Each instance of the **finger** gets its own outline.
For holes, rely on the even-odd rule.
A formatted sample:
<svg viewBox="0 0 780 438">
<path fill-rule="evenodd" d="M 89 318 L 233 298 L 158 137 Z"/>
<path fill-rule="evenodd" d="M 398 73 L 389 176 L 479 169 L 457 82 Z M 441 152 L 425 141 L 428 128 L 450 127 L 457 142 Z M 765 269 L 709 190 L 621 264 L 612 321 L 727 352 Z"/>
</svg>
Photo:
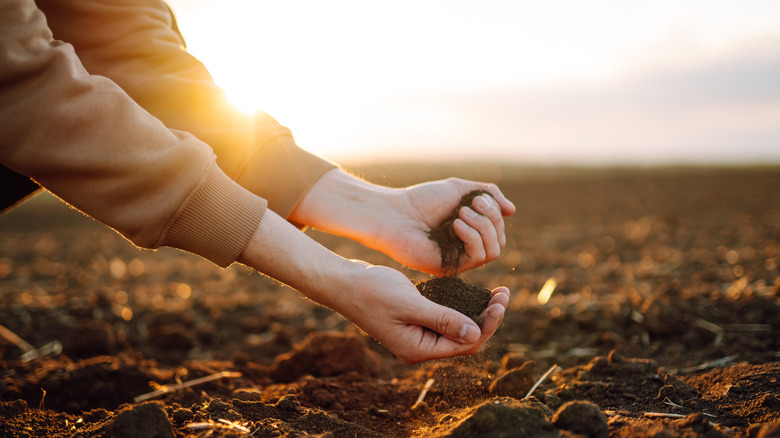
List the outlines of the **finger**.
<svg viewBox="0 0 780 438">
<path fill-rule="evenodd" d="M 461 345 L 456 354 L 461 355 L 467 355 L 476 353 L 495 333 L 499 327 L 505 313 L 505 306 L 498 302 L 489 305 L 481 315 L 483 320 L 479 340 L 472 345 Z M 497 295 L 507 296 L 503 294 L 499 294 Z"/>
<path fill-rule="evenodd" d="M 491 194 L 492 197 L 496 200 L 500 207 L 502 215 L 507 216 L 514 214 L 516 211 L 516 207 L 510 200 L 506 198 L 497 185 L 493 184 L 486 184 L 481 188 Z"/>
<path fill-rule="evenodd" d="M 403 356 L 398 356 L 407 363 L 415 363 L 423 361 L 448 358 L 472 353 L 478 349 L 481 344 L 477 345 L 476 350 L 473 344 L 466 344 L 460 343 L 429 330 L 421 331 L 421 339 Z"/>
<path fill-rule="evenodd" d="M 500 293 L 505 294 L 508 298 L 511 294 L 510 291 L 507 287 L 503 286 L 499 286 L 491 291 L 491 297 L 492 297 Z"/>
<path fill-rule="evenodd" d="M 484 263 L 492 260 L 496 258 L 500 255 L 501 247 L 499 243 L 498 236 L 493 222 L 487 217 L 480 214 L 468 207 L 463 207 L 460 212 L 460 218 L 469 226 L 477 230 L 481 240 L 485 255 Z"/>
<path fill-rule="evenodd" d="M 506 243 L 506 239 L 504 227 L 504 222 L 498 202 L 489 195 L 482 195 L 475 197 L 472 203 L 475 211 L 490 219 L 493 224 L 497 239 L 500 248 L 504 247 Z"/>
<path fill-rule="evenodd" d="M 473 268 L 483 264 L 486 259 L 486 255 L 482 238 L 478 231 L 467 224 L 461 219 L 456 219 L 453 225 L 455 233 L 463 242 L 465 251 L 464 258 L 459 261 L 458 269 L 461 271 Z"/>
<path fill-rule="evenodd" d="M 480 346 L 490 338 L 497 330 L 504 316 L 506 307 L 500 303 L 493 303 L 488 306 L 482 314 L 483 321 L 481 329 L 481 334 L 479 342 Z"/>
<path fill-rule="evenodd" d="M 496 331 L 502 321 L 509 298 L 509 290 L 504 287 L 498 287 L 491 292 L 492 297 L 487 308 L 481 315 L 483 319 L 482 327 L 478 329 L 475 341 L 470 343 L 457 340 L 428 331 L 422 332 L 422 338 L 417 345 L 417 350 L 413 352 L 404 360 L 410 363 L 426 360 L 446 358 L 455 356 L 472 354 L 478 351 Z M 461 322 L 463 317 L 460 313 L 431 302 L 432 307 L 428 311 L 435 312 L 441 309 L 445 312 L 435 318 L 438 322 L 433 325 L 448 325 L 447 329 L 440 326 L 439 330 L 446 333 L 452 326 L 452 321 L 458 321 L 454 326 Z M 466 324 L 471 327 L 477 327 L 469 318 Z M 447 318 L 446 314 L 453 319 L 447 323 L 443 322 Z M 420 324 L 432 329 L 437 330 L 425 324 Z"/>
<path fill-rule="evenodd" d="M 509 295 L 505 293 L 499 292 L 500 293 L 495 293 L 492 295 L 488 305 L 496 304 L 500 304 L 506 308 L 508 306 L 509 300 Z"/>
</svg>

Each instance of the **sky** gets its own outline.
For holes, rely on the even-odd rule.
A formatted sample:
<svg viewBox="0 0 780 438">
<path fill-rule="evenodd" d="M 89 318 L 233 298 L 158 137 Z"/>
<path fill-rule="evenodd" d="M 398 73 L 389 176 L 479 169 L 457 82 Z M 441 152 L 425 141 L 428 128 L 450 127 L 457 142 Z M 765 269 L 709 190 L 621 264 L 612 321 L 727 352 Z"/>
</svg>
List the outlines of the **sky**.
<svg viewBox="0 0 780 438">
<path fill-rule="evenodd" d="M 616 0 L 508 0 L 458 1 L 398 0 L 391 2 L 348 1 L 170 0 L 190 52 L 203 61 L 232 101 L 242 109 L 266 111 L 292 130 L 300 146 L 337 161 L 499 160 L 528 164 L 612 165 L 780 163 L 780 0 L 658 0 L 651 2 Z"/>
</svg>

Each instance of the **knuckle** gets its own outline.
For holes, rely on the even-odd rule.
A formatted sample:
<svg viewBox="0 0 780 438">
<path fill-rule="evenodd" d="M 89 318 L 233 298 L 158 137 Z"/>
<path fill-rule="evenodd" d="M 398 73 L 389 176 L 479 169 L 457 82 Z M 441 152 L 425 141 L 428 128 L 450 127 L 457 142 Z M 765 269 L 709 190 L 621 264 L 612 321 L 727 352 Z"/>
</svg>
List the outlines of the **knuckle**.
<svg viewBox="0 0 780 438">
<path fill-rule="evenodd" d="M 436 319 L 435 324 L 435 331 L 440 334 L 444 334 L 447 333 L 452 324 L 452 319 L 446 312 L 442 312 Z"/>
<path fill-rule="evenodd" d="M 498 187 L 496 184 L 492 183 L 486 183 L 482 185 L 482 190 L 484 190 L 490 193 L 491 195 L 492 196 L 499 191 Z"/>
<path fill-rule="evenodd" d="M 490 220 L 485 216 L 481 214 L 477 214 L 477 215 L 472 218 L 471 217 L 472 222 L 472 226 L 476 228 L 480 228 L 484 227 L 486 223 L 490 222 Z"/>
</svg>

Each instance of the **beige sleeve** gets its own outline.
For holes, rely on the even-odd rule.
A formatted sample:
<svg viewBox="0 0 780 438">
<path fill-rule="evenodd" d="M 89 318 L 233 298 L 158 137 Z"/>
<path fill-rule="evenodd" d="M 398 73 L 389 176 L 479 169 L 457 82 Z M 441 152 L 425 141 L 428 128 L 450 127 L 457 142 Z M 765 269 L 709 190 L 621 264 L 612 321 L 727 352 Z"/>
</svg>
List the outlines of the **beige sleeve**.
<svg viewBox="0 0 780 438">
<path fill-rule="evenodd" d="M 32 0 L 4 0 L 0 13 L 0 163 L 17 172 L 28 176 L 78 209 L 115 229 L 139 246 L 149 248 L 167 245 L 193 252 L 224 266 L 233 262 L 245 247 L 265 212 L 266 201 L 238 185 L 217 166 L 211 148 L 190 134 L 168 129 L 158 120 L 140 107 L 109 79 L 89 74 L 77 58 L 71 45 L 54 40 L 43 15 Z"/>
<path fill-rule="evenodd" d="M 318 178 L 336 165 L 298 147 L 289 130 L 265 113 L 250 115 L 241 113 L 227 101 L 223 90 L 216 86 L 206 67 L 185 50 L 183 40 L 172 25 L 172 15 L 162 2 L 157 0 L 37 0 L 38 5 L 45 13 L 55 37 L 72 44 L 89 73 L 106 76 L 116 83 L 144 108 L 170 128 L 191 133 L 214 149 L 219 165 L 230 177 L 252 192 L 268 200 L 269 208 L 285 218 Z M 262 46 L 270 42 L 238 41 L 235 46 L 224 49 L 243 57 L 263 57 Z M 268 59 L 268 68 L 277 68 L 278 61 Z"/>
</svg>

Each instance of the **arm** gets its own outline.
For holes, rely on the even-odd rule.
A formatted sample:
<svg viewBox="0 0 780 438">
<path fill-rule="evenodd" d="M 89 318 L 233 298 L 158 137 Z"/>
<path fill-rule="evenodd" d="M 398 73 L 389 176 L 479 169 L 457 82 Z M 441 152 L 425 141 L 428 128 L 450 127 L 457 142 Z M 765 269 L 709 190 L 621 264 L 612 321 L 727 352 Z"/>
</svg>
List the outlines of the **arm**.
<svg viewBox="0 0 780 438">
<path fill-rule="evenodd" d="M 153 248 L 164 245 L 177 247 L 203 256 L 222 266 L 232 263 L 243 249 L 262 218 L 266 205 L 264 200 L 253 195 L 228 178 L 214 162 L 213 152 L 208 146 L 190 135 L 170 130 L 142 109 L 117 86 L 105 78 L 89 75 L 82 66 L 69 45 L 53 40 L 45 19 L 32 0 L 6 0 L 0 11 L 0 163 L 21 174 L 27 175 L 75 207 L 115 229 L 139 246 Z"/>
<path fill-rule="evenodd" d="M 172 16 L 161 0 L 137 0 L 117 6 L 101 0 L 36 0 L 37 4 L 46 16 L 54 37 L 72 44 L 79 58 L 90 73 L 107 77 L 117 84 L 138 104 L 169 128 L 190 133 L 210 146 L 216 155 L 218 165 L 231 178 L 251 192 L 268 200 L 268 207 L 285 218 L 314 182 L 335 165 L 298 147 L 289 130 L 265 113 L 245 114 L 230 105 L 223 91 L 214 82 L 206 67 L 184 49 L 184 41 L 172 26 Z M 237 46 L 226 50 L 235 50 L 242 56 L 263 57 L 262 48 L 249 53 Z M 268 68 L 278 68 L 279 60 L 267 59 Z"/>
<path fill-rule="evenodd" d="M 476 197 L 471 208 L 463 207 L 454 225 L 456 233 L 465 244 L 466 254 L 458 267 L 458 272 L 480 266 L 498 257 L 506 242 L 503 217 L 515 213 L 515 207 L 495 185 L 468 181 L 454 178 L 426 183 L 400 189 L 395 189 L 374 185 L 353 176 L 340 169 L 333 169 L 318 180 L 289 216 L 292 221 L 356 240 L 371 248 L 384 252 L 407 266 L 437 275 L 441 274 L 441 257 L 438 246 L 428 238 L 428 232 L 447 218 L 464 194 L 481 188 L 493 195 Z"/>
<path fill-rule="evenodd" d="M 509 299 L 509 291 L 504 287 L 495 289 L 490 304 L 483 314 L 484 322 L 481 328 L 465 315 L 434 303 L 422 297 L 412 283 L 400 272 L 385 267 L 368 265 L 362 262 L 345 259 L 327 250 L 273 212 L 269 210 L 240 257 L 239 261 L 291 286 L 313 300 L 342 314 L 403 360 L 410 363 L 433 359 L 474 353 L 493 335 L 501 320 Z"/>
</svg>

